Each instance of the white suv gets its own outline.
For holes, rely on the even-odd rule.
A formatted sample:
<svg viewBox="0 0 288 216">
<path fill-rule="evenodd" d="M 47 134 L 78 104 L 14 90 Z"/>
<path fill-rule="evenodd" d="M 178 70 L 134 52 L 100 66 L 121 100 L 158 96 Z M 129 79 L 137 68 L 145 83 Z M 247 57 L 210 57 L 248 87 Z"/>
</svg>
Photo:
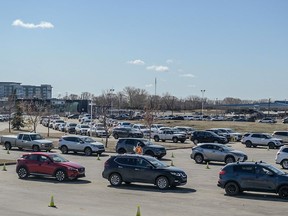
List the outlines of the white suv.
<svg viewBox="0 0 288 216">
<path fill-rule="evenodd" d="M 246 145 L 246 147 L 251 148 L 249 147 L 265 146 L 269 147 L 271 149 L 277 148 L 283 146 L 283 142 L 282 139 L 274 138 L 270 135 L 263 133 L 248 133 L 244 134 L 241 140 L 241 143 Z"/>
<path fill-rule="evenodd" d="M 92 155 L 92 153 L 95 153 L 99 155 L 103 153 L 105 150 L 104 145 L 101 143 L 96 141 L 90 137 L 86 136 L 68 135 L 66 136 L 62 136 L 59 140 L 59 148 L 63 154 L 67 154 L 69 151 L 78 152 L 83 152 L 88 156 Z"/>
<path fill-rule="evenodd" d="M 281 164 L 284 169 L 288 169 L 288 146 L 282 146 L 277 153 L 276 156 L 275 160 L 276 164 Z"/>
<path fill-rule="evenodd" d="M 283 140 L 283 142 L 288 143 L 288 131 L 274 131 L 272 135 L 273 137 L 278 138 Z"/>
</svg>

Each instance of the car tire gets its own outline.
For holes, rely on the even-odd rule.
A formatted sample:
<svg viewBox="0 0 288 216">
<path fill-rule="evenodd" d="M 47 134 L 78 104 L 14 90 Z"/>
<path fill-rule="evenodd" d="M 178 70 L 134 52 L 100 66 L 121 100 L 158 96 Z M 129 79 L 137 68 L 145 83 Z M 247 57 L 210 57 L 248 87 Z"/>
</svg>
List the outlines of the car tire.
<svg viewBox="0 0 288 216">
<path fill-rule="evenodd" d="M 284 169 L 288 169 L 288 160 L 287 159 L 283 159 L 285 160 L 282 160 L 281 165 L 283 168 Z"/>
<path fill-rule="evenodd" d="M 62 146 L 60 150 L 61 150 L 62 154 L 67 154 L 69 150 L 68 151 L 68 147 L 64 145 L 65 146 Z"/>
<path fill-rule="evenodd" d="M 116 139 L 120 138 L 118 137 L 120 136 L 116 133 L 112 136 Z"/>
<path fill-rule="evenodd" d="M 180 140 L 181 143 L 184 143 L 186 141 L 184 140 Z"/>
<path fill-rule="evenodd" d="M 116 187 L 121 185 L 122 183 L 122 178 L 120 174 L 116 173 L 112 173 L 109 177 L 109 181 L 111 185 Z"/>
<path fill-rule="evenodd" d="M 159 189 L 163 190 L 168 188 L 169 186 L 169 182 L 168 178 L 164 176 L 161 176 L 157 178 L 156 181 L 156 185 Z"/>
<path fill-rule="evenodd" d="M 275 144 L 273 142 L 269 142 L 268 145 L 269 149 L 274 149 L 275 148 Z"/>
<path fill-rule="evenodd" d="M 172 141 L 175 143 L 179 142 L 178 141 L 178 138 L 177 137 L 173 137 Z"/>
<path fill-rule="evenodd" d="M 240 190 L 240 189 L 237 183 L 233 182 L 228 182 L 225 186 L 225 190 L 226 194 L 230 196 L 234 196 L 238 194 L 239 194 Z"/>
<path fill-rule="evenodd" d="M 55 176 L 56 180 L 60 182 L 64 181 L 66 179 L 66 175 L 65 171 L 61 170 L 57 170 L 59 171 L 56 171 Z"/>
<path fill-rule="evenodd" d="M 84 150 L 85 155 L 87 156 L 91 156 L 92 154 L 92 149 L 88 147 L 87 146 Z"/>
<path fill-rule="evenodd" d="M 248 140 L 248 141 L 245 142 L 245 144 L 247 148 L 251 148 L 252 146 L 252 142 Z"/>
<path fill-rule="evenodd" d="M 5 144 L 4 145 L 6 150 L 10 150 L 12 147 L 10 142 L 5 142 Z"/>
<path fill-rule="evenodd" d="M 232 156 L 227 156 L 225 159 L 225 163 L 227 164 L 235 162 L 235 158 Z"/>
<path fill-rule="evenodd" d="M 39 152 L 40 150 L 39 146 L 35 145 L 33 145 L 32 148 L 33 152 Z"/>
<path fill-rule="evenodd" d="M 29 175 L 27 168 L 23 167 L 20 167 L 18 170 L 17 175 L 18 173 L 18 177 L 21 179 L 24 179 L 28 177 Z"/>
<path fill-rule="evenodd" d="M 288 185 L 283 185 L 285 186 L 281 186 L 278 191 L 278 195 L 282 198 L 287 199 L 288 197 Z"/>
<path fill-rule="evenodd" d="M 203 156 L 200 154 L 196 154 L 194 157 L 195 162 L 198 164 L 202 164 L 204 160 Z"/>
<path fill-rule="evenodd" d="M 159 140 L 159 136 L 154 136 L 154 138 L 155 142 L 159 142 L 160 138 Z"/>
</svg>

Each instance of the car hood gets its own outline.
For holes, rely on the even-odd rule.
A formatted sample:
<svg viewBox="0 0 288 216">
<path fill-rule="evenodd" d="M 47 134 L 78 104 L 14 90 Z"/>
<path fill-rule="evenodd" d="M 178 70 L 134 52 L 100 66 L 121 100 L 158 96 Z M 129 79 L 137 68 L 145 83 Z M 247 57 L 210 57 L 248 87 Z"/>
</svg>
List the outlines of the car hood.
<svg viewBox="0 0 288 216">
<path fill-rule="evenodd" d="M 238 150 L 233 150 L 229 152 L 237 154 L 247 155 L 243 152 Z"/>
<path fill-rule="evenodd" d="M 67 162 L 60 163 L 63 165 L 68 168 L 70 167 L 73 168 L 77 169 L 81 168 L 85 168 L 83 166 L 75 162 L 69 161 Z"/>
<path fill-rule="evenodd" d="M 154 144 L 152 145 L 145 146 L 148 148 L 162 148 L 160 149 L 165 148 L 163 146 Z"/>
</svg>

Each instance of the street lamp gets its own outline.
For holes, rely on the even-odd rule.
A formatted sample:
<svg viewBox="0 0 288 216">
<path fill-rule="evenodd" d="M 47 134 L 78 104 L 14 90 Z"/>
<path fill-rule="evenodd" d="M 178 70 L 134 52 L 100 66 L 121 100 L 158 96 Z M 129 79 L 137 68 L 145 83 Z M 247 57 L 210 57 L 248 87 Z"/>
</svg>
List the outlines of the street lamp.
<svg viewBox="0 0 288 216">
<path fill-rule="evenodd" d="M 203 118 L 203 114 L 204 100 L 204 94 L 206 90 L 201 90 L 202 96 L 202 110 L 201 112 L 202 116 L 202 120 Z"/>
<path fill-rule="evenodd" d="M 268 117 L 270 117 L 270 110 L 271 98 L 269 98 L 268 103 Z"/>
<path fill-rule="evenodd" d="M 110 114 L 112 117 L 112 108 L 113 104 L 112 97 L 114 90 L 112 87 L 109 91 L 110 91 L 110 95 L 109 93 L 110 97 Z"/>
</svg>

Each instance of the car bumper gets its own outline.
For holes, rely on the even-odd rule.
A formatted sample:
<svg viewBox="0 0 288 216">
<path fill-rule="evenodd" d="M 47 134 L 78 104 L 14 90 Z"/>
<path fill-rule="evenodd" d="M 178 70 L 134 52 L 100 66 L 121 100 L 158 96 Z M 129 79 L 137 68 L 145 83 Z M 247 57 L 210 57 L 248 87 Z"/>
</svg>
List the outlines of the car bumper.
<svg viewBox="0 0 288 216">
<path fill-rule="evenodd" d="M 171 183 L 172 186 L 176 186 L 185 185 L 187 182 L 187 177 L 177 177 L 173 178 L 173 179 Z"/>
</svg>

